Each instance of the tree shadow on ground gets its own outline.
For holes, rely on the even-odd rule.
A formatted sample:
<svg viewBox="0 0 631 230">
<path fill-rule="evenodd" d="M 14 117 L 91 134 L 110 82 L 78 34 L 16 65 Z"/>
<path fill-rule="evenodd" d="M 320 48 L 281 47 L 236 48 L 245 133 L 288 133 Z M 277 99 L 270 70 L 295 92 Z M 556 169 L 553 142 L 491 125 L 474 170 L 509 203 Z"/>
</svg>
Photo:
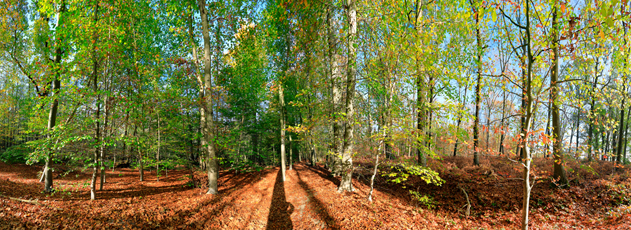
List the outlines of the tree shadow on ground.
<svg viewBox="0 0 631 230">
<path fill-rule="evenodd" d="M 340 180 L 332 175 L 330 171 L 318 165 L 310 166 L 306 166 L 302 164 L 301 163 L 301 167 L 303 167 L 317 174 L 324 179 L 325 179 L 331 182 L 337 186 L 341 185 L 340 184 Z"/>
<path fill-rule="evenodd" d="M 219 194 L 214 196 L 211 200 L 201 201 L 195 208 L 187 210 L 182 210 L 176 213 L 176 215 L 184 217 L 188 215 L 192 212 L 200 212 L 204 218 L 185 225 L 190 227 L 195 226 L 198 228 L 216 228 L 219 226 L 213 226 L 217 221 L 218 217 L 227 207 L 232 205 L 238 197 L 247 192 L 244 188 L 249 185 L 254 185 L 260 181 L 273 171 L 273 168 L 255 173 L 249 174 L 235 174 L 234 176 L 226 179 L 231 181 L 227 187 L 227 180 L 223 180 L 219 187 Z M 211 208 L 206 210 L 201 210 L 207 207 L 205 206 L 211 206 Z M 164 223 L 160 226 L 168 225 L 168 223 Z M 228 200 L 223 198 L 232 197 Z"/>
<path fill-rule="evenodd" d="M 308 184 L 303 181 L 300 175 L 300 170 L 305 168 L 310 170 L 322 177 L 325 177 L 317 170 L 311 168 L 302 164 L 299 165 L 297 164 L 293 166 L 298 179 L 298 183 L 303 190 L 307 192 L 309 201 L 314 201 L 311 203 L 315 204 L 317 211 L 318 215 L 323 218 L 329 228 L 334 229 L 340 229 L 337 223 L 327 210 L 325 205 L 314 195 L 313 190 Z M 339 185 L 339 180 L 338 183 Z"/>
<path fill-rule="evenodd" d="M 267 225 L 266 229 L 293 229 L 293 224 L 290 217 L 291 214 L 294 210 L 294 205 L 286 201 L 286 199 L 284 183 L 282 179 L 282 170 L 278 170 L 278 173 L 276 177 L 276 180 L 273 191 L 272 200 L 269 213 Z"/>
</svg>

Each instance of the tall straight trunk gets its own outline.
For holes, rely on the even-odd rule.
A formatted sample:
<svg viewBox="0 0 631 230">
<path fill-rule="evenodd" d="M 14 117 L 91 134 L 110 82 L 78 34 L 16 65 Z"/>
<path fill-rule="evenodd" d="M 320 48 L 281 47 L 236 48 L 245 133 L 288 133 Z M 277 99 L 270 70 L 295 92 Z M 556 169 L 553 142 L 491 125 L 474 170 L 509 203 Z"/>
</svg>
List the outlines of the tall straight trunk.
<svg viewBox="0 0 631 230">
<path fill-rule="evenodd" d="M 129 147 L 127 144 L 128 138 L 129 120 L 129 111 L 128 111 L 126 116 L 124 126 L 125 124 L 124 132 L 123 137 L 124 135 L 123 148 L 123 157 L 127 157 L 129 153 Z M 116 166 L 116 157 L 117 155 L 115 153 L 114 158 L 114 162 L 112 170 L 115 172 Z"/>
<path fill-rule="evenodd" d="M 602 156 L 603 160 L 608 159 L 609 159 L 609 149 L 611 141 L 613 141 L 611 137 L 612 132 L 611 131 L 607 131 L 606 138 L 603 133 L 603 145 Z"/>
<path fill-rule="evenodd" d="M 199 7 L 202 25 L 202 29 L 204 48 L 204 70 L 203 101 L 200 111 L 203 114 L 202 123 L 204 123 L 203 133 L 206 144 L 203 148 L 206 148 L 208 165 L 207 169 L 208 174 L 209 186 L 207 194 L 218 194 L 217 182 L 219 171 L 218 160 L 216 154 L 214 143 L 214 136 L 213 129 L 214 125 L 213 110 L 213 99 L 211 79 L 211 47 L 209 31 L 208 14 L 205 0 L 198 0 Z"/>
<path fill-rule="evenodd" d="M 331 147 L 332 149 L 333 157 L 330 157 L 332 166 L 331 168 L 333 175 L 337 176 L 340 172 L 340 166 L 339 157 L 341 153 L 342 144 L 341 143 L 342 121 L 341 106 L 342 96 L 341 87 L 342 79 L 340 67 L 340 58 L 337 53 L 337 38 L 335 34 L 334 21 L 334 1 L 327 2 L 327 30 L 328 50 L 329 74 L 332 90 L 332 121 L 333 139 Z"/>
<path fill-rule="evenodd" d="M 627 114 L 626 124 L 627 123 L 625 130 L 624 139 L 624 146 L 622 156 L 623 161 L 621 162 L 626 163 L 627 156 L 626 154 L 628 141 L 629 127 L 631 123 L 630 121 L 631 117 L 631 106 L 629 106 L 629 110 Z"/>
<path fill-rule="evenodd" d="M 55 51 L 55 58 L 53 62 L 54 73 L 52 82 L 52 90 L 53 96 L 57 96 L 59 92 L 60 88 L 60 74 L 62 54 L 61 45 L 57 44 Z M 43 175 L 44 175 L 44 191 L 47 193 L 52 192 L 53 182 L 51 163 L 52 162 L 54 149 L 48 149 L 45 164 Z M 55 97 L 49 111 L 47 128 L 49 132 L 52 132 L 56 124 L 59 102 Z M 65 1 L 62 1 L 58 10 L 57 15 L 57 23 L 56 27 L 60 26 L 62 21 L 62 15 L 66 10 Z M 50 134 L 47 138 L 51 138 Z"/>
<path fill-rule="evenodd" d="M 477 60 L 477 74 L 476 89 L 475 110 L 475 114 L 473 132 L 473 142 L 474 154 L 473 165 L 480 165 L 479 158 L 479 133 L 480 113 L 481 91 L 482 69 L 482 46 L 481 42 L 480 21 L 479 16 L 480 12 L 479 6 L 473 6 L 474 2 L 470 2 L 474 8 L 475 15 L 476 29 Z"/>
<path fill-rule="evenodd" d="M 293 136 L 289 135 L 289 170 L 292 170 L 293 164 L 293 144 L 292 137 Z"/>
<path fill-rule="evenodd" d="M 491 116 L 491 103 L 489 103 L 489 105 L 487 108 L 486 127 L 486 142 L 484 151 L 490 151 L 490 134 Z"/>
<path fill-rule="evenodd" d="M 425 146 L 426 146 L 428 153 L 432 153 L 433 134 L 432 133 L 433 112 L 434 92 L 435 83 L 434 76 L 430 74 L 429 78 L 429 82 L 428 99 L 429 100 L 428 105 L 426 108 L 427 112 L 426 114 L 427 120 L 426 126 L 427 128 L 426 134 L 427 138 Z"/>
<path fill-rule="evenodd" d="M 387 73 L 387 95 L 385 99 L 384 97 L 385 102 L 384 113 L 382 125 L 386 134 L 384 141 L 384 149 L 386 158 L 393 160 L 395 159 L 393 152 L 393 147 L 394 145 L 392 137 L 392 124 L 393 120 L 392 115 L 393 90 L 393 83 L 391 75 L 389 69 Z"/>
<path fill-rule="evenodd" d="M 596 144 L 597 142 L 600 146 L 599 148 L 598 146 L 600 153 L 600 158 L 601 160 L 605 160 L 605 147 L 607 147 L 607 140 L 610 137 L 606 137 L 607 139 L 605 139 L 605 133 L 607 133 L 608 136 L 609 134 L 609 132 L 604 132 L 603 131 L 601 136 L 599 142 L 597 138 L 596 140 Z M 601 133 L 602 132 L 597 132 L 597 133 Z M 600 129 L 597 130 L 600 131 Z M 597 156 L 596 158 L 598 158 Z"/>
<path fill-rule="evenodd" d="M 595 117 L 596 113 L 595 104 L 595 93 L 598 81 L 599 76 L 598 71 L 599 60 L 597 57 L 595 65 L 595 77 L 590 94 L 590 95 L 592 99 L 590 102 L 589 124 L 588 139 L 589 150 L 588 151 L 588 161 L 592 161 L 593 160 L 593 156 L 592 152 L 594 148 L 595 143 L 594 141 Z"/>
<path fill-rule="evenodd" d="M 104 159 L 105 152 L 106 150 L 106 145 L 103 143 L 106 141 L 104 141 L 107 136 L 108 124 L 108 118 L 110 107 L 109 109 L 108 97 L 106 97 L 105 102 L 104 120 L 103 131 L 104 132 L 101 138 L 99 147 L 100 151 L 100 159 Z M 105 182 L 105 174 L 106 172 L 104 166 L 103 160 L 101 160 L 100 163 L 100 177 L 99 190 L 102 191 L 103 189 L 103 185 Z"/>
<path fill-rule="evenodd" d="M 579 140 L 580 136 L 580 132 L 579 127 L 580 129 L 580 123 L 581 113 L 580 109 L 577 109 L 577 116 L 576 133 L 576 152 L 575 154 L 578 158 L 579 148 L 579 144 L 580 144 Z"/>
<path fill-rule="evenodd" d="M 464 95 L 462 104 L 461 109 L 462 110 L 466 109 L 465 108 L 466 100 L 467 95 L 468 85 L 465 85 Z M 459 142 L 460 137 L 457 137 L 456 140 L 454 147 L 453 154 L 454 157 L 455 155 L 456 157 L 458 148 Z M 459 114 L 458 116 L 457 123 L 457 131 L 459 131 L 463 115 Z"/>
<path fill-rule="evenodd" d="M 571 155 L 572 142 L 574 138 L 574 131 L 575 129 L 571 127 L 570 126 L 570 131 L 569 146 L 568 151 Z M 572 122 L 571 120 L 570 122 Z M 573 124 L 572 126 L 574 126 Z"/>
<path fill-rule="evenodd" d="M 506 90 L 503 90 L 503 95 L 502 112 L 501 125 L 500 123 L 501 130 L 499 148 L 498 152 L 499 150 L 500 155 L 504 155 L 505 153 L 504 143 L 505 135 L 505 126 L 504 128 L 506 121 L 505 122 L 506 116 L 506 103 L 507 99 Z"/>
<path fill-rule="evenodd" d="M 95 118 L 96 124 L 95 128 L 96 130 L 96 143 L 94 153 L 94 162 L 93 172 L 91 180 L 91 186 L 90 190 L 91 194 L 91 200 L 96 200 L 96 179 L 99 168 L 99 147 L 101 143 L 100 141 L 101 137 L 100 130 L 100 95 L 98 92 L 98 64 L 96 54 L 96 45 L 97 35 L 93 33 L 93 38 L 94 40 L 92 49 L 94 50 L 92 55 L 93 61 L 93 80 L 94 78 L 93 87 L 94 93 L 97 93 Z M 93 18 L 95 25 L 98 21 L 98 17 L 99 3 L 97 2 L 95 6 L 94 18 Z"/>
<path fill-rule="evenodd" d="M 553 99 L 552 92 L 552 87 L 556 87 L 552 85 L 552 78 L 551 76 L 551 81 L 550 100 L 549 107 L 547 115 L 546 125 L 545 129 L 545 133 L 547 136 L 551 136 L 550 124 L 551 122 L 551 113 L 553 109 L 552 108 Z M 548 157 L 548 152 L 550 151 L 550 147 L 548 143 L 545 143 L 544 148 L 545 149 L 544 156 L 547 157 Z"/>
<path fill-rule="evenodd" d="M 285 110 L 284 112 L 285 106 L 284 96 L 283 83 L 279 79 L 278 84 L 278 89 L 279 103 L 280 131 L 280 158 L 281 164 L 280 164 L 282 175 L 282 182 L 286 181 L 286 159 L 285 140 L 285 136 L 286 132 L 285 127 L 286 126 L 285 121 L 286 123 L 285 116 Z"/>
<path fill-rule="evenodd" d="M 616 157 L 616 161 L 619 163 L 623 163 L 623 147 L 625 138 L 624 137 L 625 130 L 624 127 L 624 121 L 625 110 L 624 106 L 626 101 L 626 97 L 623 97 L 621 106 L 620 111 L 620 119 L 618 133 L 619 133 L 618 140 Z M 624 39 L 625 46 L 627 43 L 627 32 L 628 30 L 627 23 L 623 23 L 624 27 L 624 35 L 625 41 Z M 627 82 L 626 78 L 623 78 L 623 84 L 622 82 L 623 88 L 623 93 L 626 93 L 627 90 L 626 85 L 627 87 Z M 626 68 L 629 57 L 629 53 L 628 55 L 629 50 L 627 50 L 627 57 L 624 64 L 625 70 Z"/>
<path fill-rule="evenodd" d="M 522 90 L 522 97 L 520 111 L 520 132 L 524 132 L 522 131 L 525 130 L 526 118 L 525 120 L 526 106 L 526 98 L 525 91 Z M 517 144 L 517 154 L 521 160 L 526 158 L 521 144 Z M 526 72 L 522 70 L 522 76 L 524 80 L 525 78 Z M 521 137 L 518 137 L 520 142 L 522 142 Z M 524 86 L 525 84 L 525 80 L 523 82 Z"/>
<path fill-rule="evenodd" d="M 537 108 L 533 106 L 534 99 L 533 96 L 532 81 L 533 63 L 535 60 L 531 48 L 531 42 L 530 13 L 530 3 L 526 1 L 525 8 L 526 25 L 525 28 L 525 44 L 527 59 L 527 67 L 526 78 L 524 81 L 525 85 L 523 86 L 526 103 L 526 113 L 524 127 L 520 134 L 523 138 L 522 142 L 523 148 L 522 147 L 524 169 L 523 170 L 523 188 L 522 223 L 521 230 L 528 230 L 529 216 L 529 207 L 530 195 L 532 187 L 530 185 L 530 173 L 532 157 L 529 145 L 529 133 L 533 122 L 532 120 L 536 113 Z"/>
<path fill-rule="evenodd" d="M 353 168 L 352 164 L 354 129 L 354 124 L 353 120 L 354 114 L 354 101 L 356 80 L 355 82 L 357 68 L 356 65 L 356 47 L 355 47 L 357 28 L 357 6 L 355 0 L 347 0 L 347 6 L 346 10 L 348 23 L 347 47 L 348 51 L 347 74 L 346 79 L 345 126 L 342 156 L 341 161 L 342 177 L 337 192 L 349 191 L 353 191 L 352 180 L 352 176 Z"/>
<path fill-rule="evenodd" d="M 142 151 L 140 147 L 140 142 L 137 136 L 137 141 L 139 145 L 138 146 L 137 151 L 138 149 L 139 163 L 139 174 L 140 178 L 139 179 L 141 182 L 144 181 L 144 163 Z"/>
<path fill-rule="evenodd" d="M 558 99 L 560 88 L 558 81 L 559 73 L 559 59 L 560 55 L 559 50 L 559 27 L 558 20 L 559 0 L 555 0 L 554 4 L 552 29 L 553 43 L 553 55 L 554 55 L 550 80 L 551 90 L 551 100 L 552 126 L 553 151 L 554 159 L 554 173 L 553 177 L 563 186 L 567 186 L 568 182 L 566 172 L 563 165 L 564 159 L 562 150 L 563 150 L 562 142 L 561 125 L 559 109 L 560 102 Z"/>
<path fill-rule="evenodd" d="M 418 164 L 422 166 L 426 166 L 427 161 L 426 156 L 423 151 L 422 144 L 423 134 L 425 127 L 424 112 L 425 108 L 424 103 L 425 98 L 423 85 L 424 81 L 423 74 L 425 74 L 422 67 L 423 63 L 419 63 L 421 56 L 419 53 L 421 52 L 417 50 L 415 54 L 416 56 L 416 67 L 417 69 L 416 74 L 417 102 L 416 106 L 417 120 L 416 140 L 417 144 L 417 158 Z M 416 0 L 415 6 L 416 6 L 415 10 L 416 16 L 414 23 L 414 25 L 417 35 L 421 35 L 423 32 L 423 27 L 421 24 L 421 19 L 423 16 L 423 4 L 424 4 L 422 0 Z"/>
<path fill-rule="evenodd" d="M 159 175 L 160 155 L 161 142 L 160 125 L 160 113 L 161 112 L 157 111 L 157 139 L 158 139 L 157 143 L 158 147 L 157 145 L 156 165 L 156 176 L 158 183 L 159 181 Z"/>
</svg>

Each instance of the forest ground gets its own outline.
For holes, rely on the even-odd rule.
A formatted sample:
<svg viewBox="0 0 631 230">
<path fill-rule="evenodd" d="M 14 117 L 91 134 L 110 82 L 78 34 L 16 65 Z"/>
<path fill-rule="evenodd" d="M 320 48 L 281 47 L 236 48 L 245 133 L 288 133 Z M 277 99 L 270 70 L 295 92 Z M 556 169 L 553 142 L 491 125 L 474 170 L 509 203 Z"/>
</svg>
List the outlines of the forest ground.
<svg viewBox="0 0 631 230">
<path fill-rule="evenodd" d="M 38 180 L 39 166 L 0 163 L 0 229 L 129 229 L 392 229 L 519 229 L 522 192 L 519 167 L 502 158 L 483 158 L 481 167 L 469 166 L 471 159 L 462 157 L 448 157 L 440 161 L 431 160 L 430 164 L 446 182 L 441 186 L 428 185 L 413 177 L 401 184 L 394 184 L 377 175 L 373 202 L 366 201 L 372 167 L 367 159 L 358 159 L 353 180 L 355 191 L 342 194 L 335 192 L 340 179 L 331 176 L 322 166 L 294 165 L 294 170 L 287 171 L 287 181 L 282 184 L 278 167 L 250 173 L 220 172 L 219 195 L 206 195 L 204 189 L 187 186 L 189 170 L 171 170 L 157 182 L 155 171 L 145 173 L 145 182 L 138 182 L 139 172 L 128 169 L 107 170 L 107 182 L 95 201 L 89 201 L 89 172 L 72 171 L 62 176 L 56 171 L 55 187 L 57 191 L 51 195 L 41 193 L 43 185 Z M 535 164 L 547 166 L 534 169 L 541 175 L 533 189 L 530 221 L 532 229 L 629 229 L 631 221 L 630 195 L 631 181 L 628 168 L 618 168 L 613 173 L 614 165 L 608 162 L 584 164 L 569 162 L 567 166 L 572 185 L 566 189 L 556 189 L 546 176 L 552 169 L 550 160 L 540 159 Z M 433 208 L 413 199 L 408 190 L 414 190 L 433 197 Z M 472 206 L 470 216 L 465 215 L 466 198 L 460 187 L 467 191 Z M 205 181 L 203 172 L 197 172 L 196 181 Z M 385 163 L 382 172 L 393 170 Z"/>
</svg>

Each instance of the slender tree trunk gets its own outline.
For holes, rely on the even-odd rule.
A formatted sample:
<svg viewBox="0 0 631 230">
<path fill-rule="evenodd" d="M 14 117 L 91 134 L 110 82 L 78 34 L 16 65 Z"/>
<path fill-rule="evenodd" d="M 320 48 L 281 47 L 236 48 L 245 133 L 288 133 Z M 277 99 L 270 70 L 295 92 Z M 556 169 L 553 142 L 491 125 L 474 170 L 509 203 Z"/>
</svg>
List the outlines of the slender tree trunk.
<svg viewBox="0 0 631 230">
<path fill-rule="evenodd" d="M 623 157 L 623 147 L 625 138 L 624 137 L 625 130 L 624 127 L 624 116 L 625 110 L 624 105 L 626 105 L 626 97 L 623 96 L 622 102 L 620 110 L 620 119 L 618 132 L 619 134 L 618 138 L 617 151 L 617 157 L 616 159 L 618 163 L 622 163 L 624 162 Z M 627 42 L 626 37 L 627 39 L 627 32 L 628 30 L 627 23 L 623 22 L 624 30 L 624 36 L 625 40 L 624 41 L 626 47 Z M 623 88 L 623 93 L 626 93 L 627 90 L 626 85 L 627 87 L 627 82 L 626 78 L 623 78 L 623 84 L 622 82 Z M 629 58 L 629 53 L 628 55 L 629 50 L 627 50 L 627 57 L 624 64 L 625 69 L 626 69 L 628 60 Z"/>
<path fill-rule="evenodd" d="M 595 79 L 593 83 L 590 95 L 592 98 L 590 105 L 590 112 L 589 117 L 590 121 L 588 135 L 588 143 L 589 147 L 588 154 L 588 161 L 592 161 L 593 160 L 593 156 L 592 152 L 594 148 L 595 143 L 594 140 L 594 131 L 596 111 L 595 106 L 595 92 L 597 85 L 599 76 L 598 71 L 599 59 L 596 59 L 595 70 Z"/>
<path fill-rule="evenodd" d="M 280 119 L 280 159 L 281 163 L 280 165 L 282 173 L 282 182 L 286 181 L 286 161 L 285 138 L 285 133 L 286 135 L 285 126 L 285 112 L 284 114 L 285 104 L 284 98 L 283 83 L 279 79 L 278 84 L 279 107 L 280 113 L 279 115 Z"/>
<path fill-rule="evenodd" d="M 464 95 L 462 104 L 461 109 L 462 110 L 464 111 L 466 107 L 465 108 L 467 94 L 468 86 L 469 85 L 465 85 Z M 456 156 L 457 154 L 458 147 L 460 138 L 458 137 L 456 137 L 456 141 L 454 147 L 453 156 Z M 463 115 L 459 114 L 458 116 L 457 123 L 457 131 L 459 131 Z M 457 134 L 455 135 L 457 136 Z"/>
<path fill-rule="evenodd" d="M 293 144 L 292 137 L 293 136 L 289 135 L 289 169 L 287 170 L 292 170 L 293 166 Z"/>
<path fill-rule="evenodd" d="M 352 162 L 354 133 L 354 103 L 356 79 L 356 47 L 355 47 L 357 28 L 357 6 L 355 0 L 347 0 L 348 38 L 347 44 L 348 54 L 346 85 L 346 112 L 344 137 L 343 141 L 342 164 L 342 178 L 337 192 L 349 191 L 353 191 L 352 180 L 352 175 L 353 169 Z"/>
<path fill-rule="evenodd" d="M 523 88 L 525 92 L 526 108 L 525 125 L 521 135 L 523 139 L 521 144 L 523 145 L 522 152 L 524 157 L 523 166 L 524 166 L 523 173 L 523 188 L 524 186 L 523 195 L 522 218 L 522 230 L 528 230 L 529 214 L 529 207 L 530 195 L 532 187 L 530 185 L 530 173 L 532 157 L 529 145 L 529 134 L 533 122 L 533 118 L 536 114 L 536 107 L 533 106 L 534 99 L 533 98 L 532 81 L 533 63 L 535 59 L 532 53 L 531 46 L 530 9 L 530 3 L 525 4 L 525 13 L 526 19 L 525 34 L 526 38 L 525 40 L 526 44 L 525 44 L 527 59 L 527 73 Z"/>
<path fill-rule="evenodd" d="M 631 123 L 630 121 L 631 117 L 631 106 L 629 106 L 629 110 L 627 114 L 627 118 L 626 120 L 627 124 L 625 130 L 624 146 L 622 156 L 622 162 L 625 163 L 626 163 L 627 156 L 626 154 L 628 141 L 629 127 Z"/>
<path fill-rule="evenodd" d="M 61 45 L 57 43 L 55 51 L 55 58 L 53 62 L 53 67 L 54 71 L 52 83 L 52 90 L 53 96 L 57 96 L 59 94 L 60 86 L 61 63 L 62 55 Z M 43 174 L 45 184 L 44 187 L 44 191 L 47 193 L 52 192 L 53 182 L 53 178 L 51 164 L 54 154 L 55 149 L 48 149 Z M 47 127 L 49 132 L 52 132 L 56 124 L 59 102 L 57 98 L 54 98 L 49 113 L 48 119 L 48 123 Z M 66 10 L 65 1 L 62 1 L 58 10 L 57 15 L 57 23 L 56 27 L 60 27 L 62 20 L 62 15 Z M 51 138 L 50 133 L 48 138 Z"/>
<path fill-rule="evenodd" d="M 424 63 L 419 63 L 422 56 L 421 52 L 417 50 L 415 54 L 416 56 L 416 82 L 417 96 L 416 100 L 417 126 L 416 134 L 417 150 L 417 163 L 422 166 L 426 166 L 426 162 L 427 162 L 425 153 L 423 152 L 422 143 L 423 143 L 422 139 L 424 138 L 423 134 L 425 127 L 424 114 L 425 108 L 424 103 L 425 97 L 423 83 L 424 77 L 425 72 L 423 67 Z M 422 0 L 416 0 L 415 5 L 415 16 L 414 25 L 416 32 L 416 34 L 420 36 L 423 32 L 423 25 L 421 25 L 421 18 L 423 18 L 423 6 L 424 4 Z M 422 41 L 418 41 L 421 43 L 421 47 L 422 45 Z"/>
<path fill-rule="evenodd" d="M 479 16 L 480 12 L 479 6 L 473 6 L 474 2 L 470 2 L 474 8 L 475 17 L 476 25 L 476 33 L 477 55 L 477 75 L 475 109 L 475 114 L 473 132 L 473 142 L 474 154 L 473 165 L 480 165 L 479 158 L 479 135 L 480 111 L 481 91 L 482 69 L 482 50 L 483 48 L 481 42 L 480 21 Z"/>
<path fill-rule="evenodd" d="M 109 109 L 108 97 L 106 97 L 105 102 L 105 109 L 104 113 L 105 113 L 104 119 L 103 134 L 101 138 L 99 147 L 100 151 L 100 177 L 99 190 L 101 191 L 103 190 L 103 186 L 105 182 L 105 175 L 106 173 L 103 161 L 106 149 L 105 140 L 107 136 L 108 124 L 108 118 L 110 107 Z"/>
<path fill-rule="evenodd" d="M 157 111 L 157 136 L 158 140 L 157 145 L 156 165 L 156 174 L 157 180 L 159 183 L 159 175 L 160 155 L 161 142 L 160 123 L 160 113 L 161 112 Z"/>
<path fill-rule="evenodd" d="M 506 129 L 505 126 L 506 120 L 505 122 L 506 116 L 506 100 L 507 102 L 506 90 L 503 90 L 503 95 L 502 112 L 501 125 L 500 123 L 501 130 L 499 148 L 498 152 L 499 150 L 500 155 L 504 155 L 505 153 L 504 142 Z"/>
<path fill-rule="evenodd" d="M 486 127 L 486 140 L 485 149 L 482 151 L 490 151 L 490 128 L 491 122 L 490 124 L 491 118 L 491 102 L 489 102 L 489 106 L 487 108 Z"/>
<path fill-rule="evenodd" d="M 561 131 L 561 123 L 559 109 L 560 102 L 558 99 L 560 88 L 558 81 L 559 69 L 559 27 L 558 20 L 559 0 L 554 0 L 553 21 L 552 25 L 553 29 L 553 55 L 554 55 L 550 80 L 551 90 L 551 102 L 552 124 L 553 125 L 552 132 L 553 145 L 554 165 L 554 173 L 553 177 L 557 180 L 561 186 L 566 186 L 568 183 L 566 172 L 563 165 L 564 161 L 563 152 L 563 139 Z"/>
<path fill-rule="evenodd" d="M 96 41 L 98 35 L 94 34 L 93 51 L 93 80 L 94 78 L 93 87 L 94 93 L 97 93 L 95 118 L 96 124 L 95 128 L 96 130 L 96 142 L 94 154 L 94 164 L 92 177 L 91 182 L 91 190 L 90 188 L 91 196 L 91 200 L 96 200 L 96 179 L 99 168 L 99 149 L 101 136 L 100 131 L 100 95 L 98 92 L 98 64 L 96 54 Z M 93 18 L 95 25 L 98 20 L 99 3 L 97 2 L 95 6 L 94 19 Z"/>
<path fill-rule="evenodd" d="M 329 73 L 332 89 L 332 117 L 333 141 L 331 146 L 333 155 L 330 159 L 332 165 L 331 170 L 334 176 L 340 175 L 340 163 L 339 159 L 341 154 L 342 146 L 341 140 L 342 130 L 342 122 L 341 124 L 342 116 L 341 111 L 342 91 L 341 93 L 342 76 L 340 64 L 340 58 L 337 53 L 337 38 L 335 34 L 334 16 L 334 1 L 327 2 L 327 21 L 328 51 Z"/>
<path fill-rule="evenodd" d="M 198 0 L 199 7 L 202 25 L 202 29 L 204 46 L 204 83 L 203 88 L 204 102 L 201 108 L 202 114 L 204 114 L 202 121 L 205 124 L 203 132 L 205 138 L 206 144 L 204 147 L 208 155 L 207 160 L 209 163 L 207 168 L 208 172 L 209 187 L 207 193 L 208 194 L 218 194 L 217 181 L 219 172 L 218 161 L 214 144 L 214 136 L 213 129 L 214 125 L 213 110 L 213 99 L 211 79 L 211 47 L 209 31 L 208 17 L 208 13 L 205 0 Z"/>
<path fill-rule="evenodd" d="M 549 108 L 551 109 L 548 109 L 546 124 L 545 133 L 547 136 L 551 136 L 550 129 L 551 118 L 552 104 L 553 97 L 552 94 L 552 88 L 550 94 L 550 99 Z M 545 151 L 544 154 L 545 157 L 548 157 L 549 154 L 547 153 L 550 151 L 550 147 L 548 143 L 547 142 L 544 146 Z M 552 87 L 552 84 L 551 85 Z"/>
<path fill-rule="evenodd" d="M 576 152 L 575 154 L 577 158 L 579 157 L 578 152 L 579 154 L 579 147 L 580 141 L 579 143 L 580 133 L 580 129 L 579 131 L 580 126 L 581 110 L 579 109 L 577 109 L 577 115 L 576 132 Z"/>
<path fill-rule="evenodd" d="M 425 146 L 426 146 L 428 153 L 433 153 L 433 147 L 432 143 L 434 142 L 433 139 L 432 129 L 433 115 L 434 90 L 435 84 L 434 76 L 430 75 L 429 78 L 429 87 L 428 98 L 429 102 L 427 108 L 426 106 L 427 113 L 426 134 L 427 138 Z"/>
</svg>

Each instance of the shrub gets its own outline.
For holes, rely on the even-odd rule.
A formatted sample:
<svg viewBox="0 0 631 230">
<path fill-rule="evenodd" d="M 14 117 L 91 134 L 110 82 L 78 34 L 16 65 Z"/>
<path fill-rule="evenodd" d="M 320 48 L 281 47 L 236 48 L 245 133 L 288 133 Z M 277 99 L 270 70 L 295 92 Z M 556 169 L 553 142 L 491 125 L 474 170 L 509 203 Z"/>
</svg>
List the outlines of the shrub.
<svg viewBox="0 0 631 230">
<path fill-rule="evenodd" d="M 22 144 L 20 145 L 12 146 L 5 151 L 1 153 L 0 154 L 0 160 L 11 163 L 26 163 L 26 162 L 29 158 L 29 156 L 33 150 L 28 146 L 26 144 Z"/>
<path fill-rule="evenodd" d="M 434 200 L 432 196 L 428 195 L 422 195 L 418 192 L 411 190 L 409 190 L 410 194 L 414 197 L 412 198 L 421 204 L 420 205 L 424 206 L 428 209 L 432 209 L 436 207 L 437 202 L 435 201 Z"/>
</svg>

